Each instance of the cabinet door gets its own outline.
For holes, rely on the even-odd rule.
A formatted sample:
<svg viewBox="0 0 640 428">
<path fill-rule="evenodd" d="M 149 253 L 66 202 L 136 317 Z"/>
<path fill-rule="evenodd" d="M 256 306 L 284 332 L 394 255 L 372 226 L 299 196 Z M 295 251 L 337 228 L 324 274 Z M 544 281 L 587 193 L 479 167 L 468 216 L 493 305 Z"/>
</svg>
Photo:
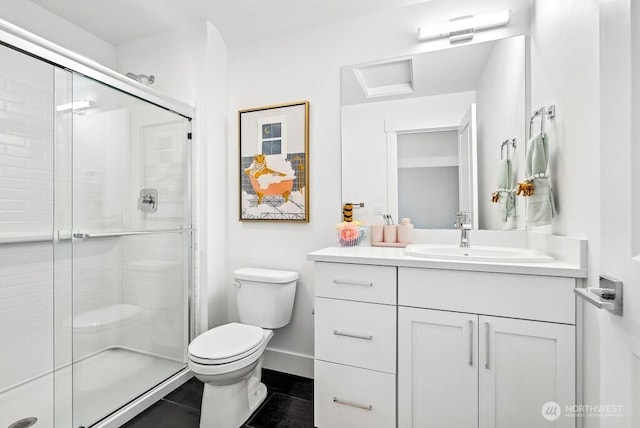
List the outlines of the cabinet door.
<svg viewBox="0 0 640 428">
<path fill-rule="evenodd" d="M 478 339 L 477 315 L 403 307 L 399 307 L 398 318 L 398 424 L 400 428 L 412 427 L 419 428 L 470 428 L 478 426 Z"/>
<path fill-rule="evenodd" d="M 495 317 L 479 316 L 480 351 L 479 388 L 480 428 L 523 427 L 531 428 L 566 427 L 575 427 L 575 419 L 565 414 L 565 406 L 575 404 L 575 326 Z M 555 420 L 555 425 L 543 416 L 542 406 L 552 400 L 560 406 L 557 417 L 552 414 L 546 414 L 548 418 Z"/>
</svg>

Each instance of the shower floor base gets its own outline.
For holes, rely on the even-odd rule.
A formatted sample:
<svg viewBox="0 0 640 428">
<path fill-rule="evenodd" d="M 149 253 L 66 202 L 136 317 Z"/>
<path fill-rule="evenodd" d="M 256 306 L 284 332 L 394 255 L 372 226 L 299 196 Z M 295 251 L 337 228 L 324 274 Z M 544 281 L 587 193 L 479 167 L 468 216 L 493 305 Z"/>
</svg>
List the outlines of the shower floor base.
<svg viewBox="0 0 640 428">
<path fill-rule="evenodd" d="M 53 373 L 42 376 L 0 394 L 0 427 L 5 427 L 20 419 L 31 416 L 37 417 L 38 421 L 33 427 L 49 428 L 54 426 L 63 428 L 83 426 L 88 427 L 184 368 L 184 363 L 123 348 L 110 348 L 78 361 L 74 365 L 62 368 Z"/>
</svg>

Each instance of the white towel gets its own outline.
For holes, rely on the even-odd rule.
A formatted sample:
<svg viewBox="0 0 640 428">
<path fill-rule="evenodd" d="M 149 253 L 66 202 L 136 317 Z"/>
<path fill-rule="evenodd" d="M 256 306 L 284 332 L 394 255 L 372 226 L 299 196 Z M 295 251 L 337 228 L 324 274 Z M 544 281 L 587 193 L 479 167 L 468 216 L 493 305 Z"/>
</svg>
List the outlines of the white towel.
<svg viewBox="0 0 640 428">
<path fill-rule="evenodd" d="M 554 200 L 552 190 L 549 179 L 546 175 L 549 157 L 548 144 L 548 137 L 545 133 L 540 133 L 529 140 L 525 164 L 525 173 L 528 179 L 537 174 L 544 176 L 532 179 L 534 187 L 533 195 L 527 198 L 526 216 L 528 225 L 539 226 L 551 224 L 552 220 L 556 213 Z"/>
</svg>

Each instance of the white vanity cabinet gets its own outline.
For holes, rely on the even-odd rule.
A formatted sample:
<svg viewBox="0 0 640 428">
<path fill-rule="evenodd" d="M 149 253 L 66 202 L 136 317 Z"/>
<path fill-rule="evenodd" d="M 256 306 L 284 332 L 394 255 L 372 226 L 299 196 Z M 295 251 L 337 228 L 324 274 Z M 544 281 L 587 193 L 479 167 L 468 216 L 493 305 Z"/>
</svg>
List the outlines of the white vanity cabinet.
<svg viewBox="0 0 640 428">
<path fill-rule="evenodd" d="M 491 428 L 503 426 L 549 427 L 550 422 L 543 417 L 542 405 L 550 401 L 557 402 L 562 409 L 575 403 L 575 306 L 573 294 L 575 279 L 571 278 L 407 268 L 399 267 L 398 277 L 398 427 L 470 427 Z M 554 422 L 556 427 L 575 427 L 575 419 L 564 415 Z"/>
<path fill-rule="evenodd" d="M 544 428 L 576 428 L 576 418 L 566 415 L 565 408 L 576 404 L 575 299 L 573 290 L 586 275 L 586 264 L 557 261 L 550 263 L 502 263 L 441 261 L 408 257 L 396 248 L 361 247 L 347 248 L 331 247 L 310 254 L 308 258 L 314 262 L 315 311 L 314 420 L 316 428 L 485 428 L 508 427 Z M 546 420 L 542 406 L 552 401 L 561 407 L 557 420 Z M 579 254 L 586 254 L 586 247 L 580 246 Z"/>
<path fill-rule="evenodd" d="M 315 306 L 315 325 L 314 402 L 315 426 L 319 428 L 348 427 L 388 428 L 396 425 L 396 361 L 397 267 L 315 262 L 314 268 Z"/>
</svg>

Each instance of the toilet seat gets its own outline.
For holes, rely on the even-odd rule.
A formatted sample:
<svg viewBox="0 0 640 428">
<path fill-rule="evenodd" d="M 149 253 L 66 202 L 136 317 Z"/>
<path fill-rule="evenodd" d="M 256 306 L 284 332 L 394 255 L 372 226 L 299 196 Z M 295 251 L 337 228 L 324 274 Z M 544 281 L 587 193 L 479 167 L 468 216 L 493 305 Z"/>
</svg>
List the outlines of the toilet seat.
<svg viewBox="0 0 640 428">
<path fill-rule="evenodd" d="M 265 339 L 265 331 L 260 327 L 238 323 L 229 323 L 212 329 L 196 337 L 188 347 L 189 359 L 194 362 L 203 365 L 216 365 L 227 364 L 247 357 L 259 350 Z"/>
</svg>

